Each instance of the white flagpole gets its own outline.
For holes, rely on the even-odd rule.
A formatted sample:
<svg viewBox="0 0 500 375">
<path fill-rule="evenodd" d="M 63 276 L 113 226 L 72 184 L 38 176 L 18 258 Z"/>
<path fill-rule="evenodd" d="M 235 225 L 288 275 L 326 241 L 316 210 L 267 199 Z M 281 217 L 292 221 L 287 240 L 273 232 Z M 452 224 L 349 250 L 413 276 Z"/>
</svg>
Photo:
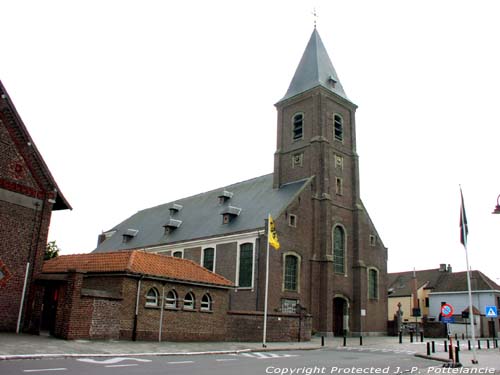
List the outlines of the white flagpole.
<svg viewBox="0 0 500 375">
<path fill-rule="evenodd" d="M 267 231 L 267 238 L 266 261 L 266 268 L 265 291 L 264 312 L 263 335 L 263 344 L 262 344 L 265 349 L 266 346 L 267 323 L 267 317 L 268 299 L 268 295 L 269 273 L 269 246 L 270 224 L 270 214 L 268 214 Z"/>
<path fill-rule="evenodd" d="M 466 258 L 467 276 L 468 295 L 469 303 L 469 314 L 471 330 L 472 340 L 472 346 L 473 356 L 472 363 L 477 364 L 478 362 L 476 354 L 475 343 L 474 314 L 473 309 L 472 299 L 471 286 L 468 257 L 467 242 L 466 223 L 464 222 L 465 218 L 465 211 L 462 191 L 460 186 L 461 196 L 461 223 L 463 244 L 464 246 Z"/>
</svg>

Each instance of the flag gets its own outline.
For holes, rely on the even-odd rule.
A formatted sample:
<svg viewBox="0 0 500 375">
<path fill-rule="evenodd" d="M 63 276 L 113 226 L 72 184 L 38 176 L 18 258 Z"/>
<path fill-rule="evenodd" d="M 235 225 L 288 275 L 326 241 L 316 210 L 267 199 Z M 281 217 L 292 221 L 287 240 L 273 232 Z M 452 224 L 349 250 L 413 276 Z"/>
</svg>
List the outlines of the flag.
<svg viewBox="0 0 500 375">
<path fill-rule="evenodd" d="M 269 213 L 268 222 L 268 238 L 269 244 L 275 248 L 277 250 L 279 250 L 280 246 L 278 239 L 277 233 L 275 228 L 275 224 L 270 214 Z"/>
<path fill-rule="evenodd" d="M 460 189 L 461 199 L 460 220 L 460 241 L 463 245 L 465 248 L 467 243 L 468 228 L 466 214 L 464 205 L 464 201 L 461 187 Z"/>
</svg>

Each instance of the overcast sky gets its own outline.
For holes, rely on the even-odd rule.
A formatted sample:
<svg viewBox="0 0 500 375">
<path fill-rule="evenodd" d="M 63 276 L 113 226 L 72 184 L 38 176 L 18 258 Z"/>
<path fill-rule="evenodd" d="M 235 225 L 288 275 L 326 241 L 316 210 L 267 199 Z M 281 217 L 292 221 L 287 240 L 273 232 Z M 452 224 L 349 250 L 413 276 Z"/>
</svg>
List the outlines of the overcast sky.
<svg viewBox="0 0 500 375">
<path fill-rule="evenodd" d="M 285 93 L 313 29 L 312 9 L 316 6 L 318 29 L 349 99 L 357 104 L 357 149 L 360 156 L 361 196 L 384 243 L 389 250 L 388 271 L 437 268 L 440 263 L 450 263 L 455 271 L 466 270 L 465 253 L 459 241 L 460 184 L 462 185 L 469 224 L 469 259 L 471 268 L 478 269 L 499 283 L 500 215 L 490 215 L 500 191 L 500 93 L 500 2 L 493 0 L 430 0 L 204 1 L 92 1 L 0 1 L 2 40 L 0 47 L 0 77 L 73 211 L 54 212 L 48 240 L 56 240 L 63 254 L 89 252 L 95 248 L 98 234 L 115 226 L 139 210 L 265 174 L 273 171 L 273 156 L 276 146 L 276 113 L 274 105 Z"/>
</svg>

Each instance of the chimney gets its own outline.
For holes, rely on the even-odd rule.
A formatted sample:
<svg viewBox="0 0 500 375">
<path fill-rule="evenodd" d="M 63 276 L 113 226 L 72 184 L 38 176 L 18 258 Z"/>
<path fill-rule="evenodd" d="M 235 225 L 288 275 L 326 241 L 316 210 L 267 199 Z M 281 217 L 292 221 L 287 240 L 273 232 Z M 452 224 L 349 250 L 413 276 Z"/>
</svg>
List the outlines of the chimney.
<svg viewBox="0 0 500 375">
<path fill-rule="evenodd" d="M 446 264 L 440 264 L 439 268 L 439 272 L 446 272 L 447 268 L 446 269 Z"/>
<path fill-rule="evenodd" d="M 452 268 L 450 264 L 448 264 L 447 268 L 447 272 L 450 273 L 452 273 Z"/>
</svg>

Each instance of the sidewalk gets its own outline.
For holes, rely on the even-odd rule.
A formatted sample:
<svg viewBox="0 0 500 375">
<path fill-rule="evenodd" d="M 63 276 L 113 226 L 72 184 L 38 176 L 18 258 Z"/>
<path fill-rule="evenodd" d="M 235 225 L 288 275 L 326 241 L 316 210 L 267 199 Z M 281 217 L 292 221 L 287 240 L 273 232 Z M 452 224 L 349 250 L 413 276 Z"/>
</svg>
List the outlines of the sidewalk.
<svg viewBox="0 0 500 375">
<path fill-rule="evenodd" d="M 48 336 L 20 335 L 5 333 L 0 333 L 0 360 L 13 359 L 72 357 L 80 357 L 170 355 L 218 354 L 254 351 L 309 350 L 326 348 L 338 350 L 361 351 L 388 351 L 403 352 L 421 357 L 440 361 L 444 364 L 449 361 L 449 353 L 444 351 L 444 339 L 434 339 L 436 352 L 427 357 L 427 342 L 415 342 L 411 343 L 408 337 L 403 337 L 403 343 L 399 343 L 398 337 L 363 337 L 363 345 L 360 345 L 360 339 L 356 337 L 349 337 L 346 341 L 346 346 L 343 345 L 343 338 L 325 338 L 323 348 L 321 337 L 314 337 L 310 342 L 270 342 L 265 349 L 260 342 L 154 342 L 67 340 L 63 340 Z M 477 365 L 472 364 L 473 353 L 467 349 L 467 343 L 461 343 L 460 362 L 464 367 L 486 369 L 495 370 L 500 375 L 500 349 L 494 347 L 493 342 L 490 349 L 486 349 L 486 342 L 482 341 L 482 350 L 476 350 Z"/>
</svg>

